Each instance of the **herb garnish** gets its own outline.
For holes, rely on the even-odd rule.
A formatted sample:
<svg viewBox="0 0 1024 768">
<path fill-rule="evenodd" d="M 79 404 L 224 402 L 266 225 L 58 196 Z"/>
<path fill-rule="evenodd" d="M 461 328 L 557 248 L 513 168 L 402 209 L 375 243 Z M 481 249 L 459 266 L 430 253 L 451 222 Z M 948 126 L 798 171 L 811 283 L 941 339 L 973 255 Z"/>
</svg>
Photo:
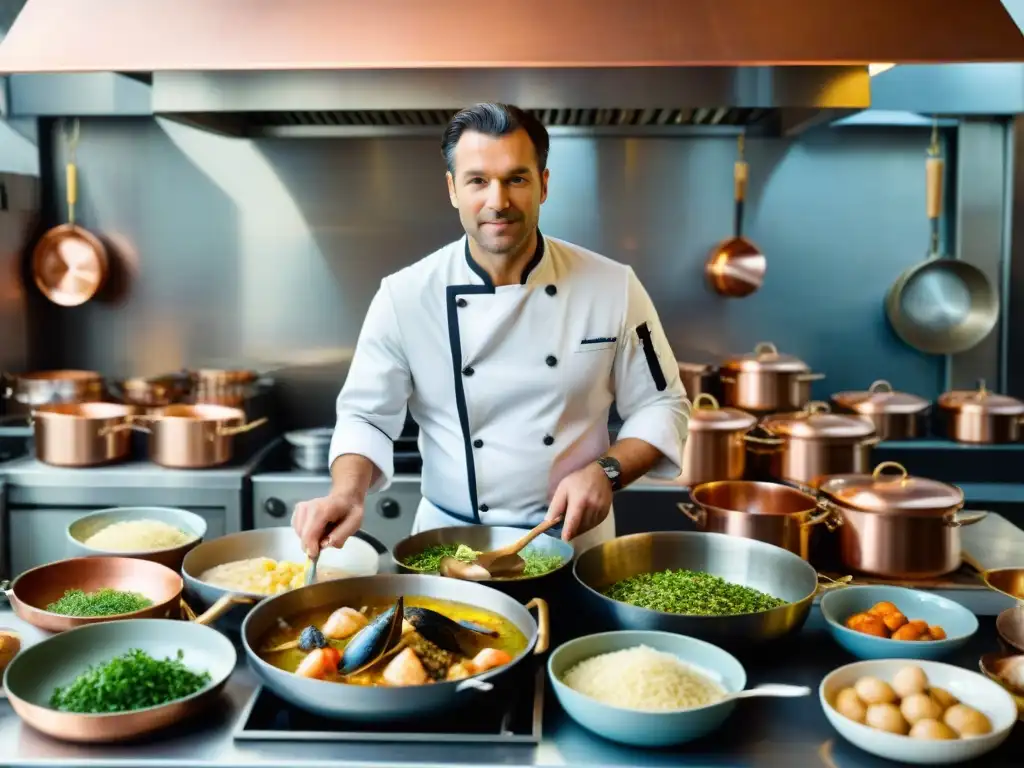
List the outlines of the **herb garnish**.
<svg viewBox="0 0 1024 768">
<path fill-rule="evenodd" d="M 466 545 L 456 544 L 440 544 L 429 547 L 421 552 L 410 556 L 403 560 L 403 564 L 410 568 L 426 572 L 437 572 L 440 566 L 440 562 L 443 557 L 451 557 L 466 562 L 472 562 L 479 553 Z M 525 562 L 525 570 L 516 578 L 525 578 L 542 575 L 558 568 L 563 562 L 563 558 L 559 555 L 547 555 L 534 551 L 528 547 L 519 553 Z"/>
<path fill-rule="evenodd" d="M 669 569 L 659 572 L 639 574 L 615 583 L 604 590 L 603 594 L 612 599 L 648 609 L 677 614 L 704 616 L 726 616 L 764 611 L 787 605 L 785 601 L 752 588 L 728 582 L 722 578 L 705 572 Z"/>
<path fill-rule="evenodd" d="M 60 599 L 46 606 L 47 611 L 67 616 L 80 617 L 90 617 L 107 616 L 130 613 L 152 606 L 152 601 L 138 593 L 119 591 L 108 588 L 103 588 L 95 592 L 86 593 L 81 590 L 67 590 Z"/>
<path fill-rule="evenodd" d="M 179 649 L 176 658 L 155 659 L 140 649 L 132 649 L 100 665 L 91 666 L 66 687 L 54 689 L 49 706 L 60 711 L 80 713 L 105 713 L 130 711 L 163 704 L 192 695 L 207 685 L 212 680 L 208 672 L 195 673 L 182 664 L 183 652 Z"/>
</svg>

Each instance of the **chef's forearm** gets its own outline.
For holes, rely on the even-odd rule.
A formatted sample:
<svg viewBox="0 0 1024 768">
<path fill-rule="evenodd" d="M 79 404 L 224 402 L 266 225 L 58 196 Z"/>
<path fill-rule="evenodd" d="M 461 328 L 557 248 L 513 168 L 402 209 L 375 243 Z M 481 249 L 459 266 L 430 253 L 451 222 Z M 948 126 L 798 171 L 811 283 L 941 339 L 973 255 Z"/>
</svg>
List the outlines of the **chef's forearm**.
<svg viewBox="0 0 1024 768">
<path fill-rule="evenodd" d="M 646 441 L 636 438 L 624 438 L 611 446 L 605 455 L 615 459 L 619 462 L 621 469 L 621 481 L 623 488 L 645 475 L 664 458 L 661 451 Z"/>
<path fill-rule="evenodd" d="M 369 489 L 381 474 L 380 469 L 369 459 L 362 455 L 349 453 L 340 456 L 331 464 L 332 494 L 345 495 L 357 494 L 361 497 L 365 497 Z"/>
</svg>

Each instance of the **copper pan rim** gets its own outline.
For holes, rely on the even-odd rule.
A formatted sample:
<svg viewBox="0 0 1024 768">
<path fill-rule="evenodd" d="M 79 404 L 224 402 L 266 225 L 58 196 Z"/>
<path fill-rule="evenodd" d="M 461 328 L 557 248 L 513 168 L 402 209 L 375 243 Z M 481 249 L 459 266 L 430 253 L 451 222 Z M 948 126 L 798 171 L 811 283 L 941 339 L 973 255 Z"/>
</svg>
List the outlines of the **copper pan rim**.
<svg viewBox="0 0 1024 768">
<path fill-rule="evenodd" d="M 152 408 L 146 416 L 146 420 L 159 421 L 163 420 L 185 422 L 217 422 L 237 420 L 246 421 L 246 414 L 243 409 L 220 405 L 199 403 L 195 404 L 188 404 L 179 403 Z"/>
<path fill-rule="evenodd" d="M 8 378 L 27 382 L 46 381 L 76 381 L 84 383 L 98 382 L 103 378 L 99 372 L 81 369 L 56 369 L 52 370 L 33 371 L 17 374 L 4 374 Z"/>
</svg>

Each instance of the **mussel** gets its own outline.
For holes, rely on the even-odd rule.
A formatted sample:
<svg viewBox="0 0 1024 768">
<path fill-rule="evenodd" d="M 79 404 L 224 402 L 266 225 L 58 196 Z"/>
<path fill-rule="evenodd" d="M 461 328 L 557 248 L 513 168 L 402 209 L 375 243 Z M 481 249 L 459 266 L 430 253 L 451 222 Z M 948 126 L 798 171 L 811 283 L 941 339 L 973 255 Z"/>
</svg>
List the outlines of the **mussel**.
<svg viewBox="0 0 1024 768">
<path fill-rule="evenodd" d="M 404 598 L 400 596 L 395 604 L 372 620 L 369 624 L 354 635 L 346 646 L 339 667 L 339 672 L 344 675 L 355 674 L 373 665 L 396 646 L 401 640 L 404 609 Z"/>
<path fill-rule="evenodd" d="M 445 651 L 467 655 L 473 655 L 479 649 L 474 645 L 475 636 L 498 637 L 499 633 L 495 630 L 467 621 L 457 622 L 438 612 L 420 607 L 411 607 L 404 610 L 405 617 L 421 637 Z"/>
</svg>

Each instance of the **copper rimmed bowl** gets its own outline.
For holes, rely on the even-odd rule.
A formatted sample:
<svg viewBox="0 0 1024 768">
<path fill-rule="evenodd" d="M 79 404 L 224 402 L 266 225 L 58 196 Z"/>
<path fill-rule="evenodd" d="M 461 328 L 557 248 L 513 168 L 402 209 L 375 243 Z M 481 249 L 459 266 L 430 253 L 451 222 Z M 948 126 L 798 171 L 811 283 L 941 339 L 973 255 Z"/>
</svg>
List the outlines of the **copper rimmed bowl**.
<svg viewBox="0 0 1024 768">
<path fill-rule="evenodd" d="M 123 619 L 164 618 L 178 618 L 183 584 L 182 578 L 172 570 L 157 563 L 125 557 L 83 557 L 62 560 L 25 571 L 11 583 L 4 582 L 0 584 L 16 615 L 21 619 L 39 628 L 52 632 L 61 632 L 81 626 Z M 135 592 L 149 599 L 153 603 L 148 607 L 131 613 L 93 617 L 73 617 L 47 611 L 46 606 L 58 600 L 69 590 L 95 591 L 103 588 Z"/>
</svg>

